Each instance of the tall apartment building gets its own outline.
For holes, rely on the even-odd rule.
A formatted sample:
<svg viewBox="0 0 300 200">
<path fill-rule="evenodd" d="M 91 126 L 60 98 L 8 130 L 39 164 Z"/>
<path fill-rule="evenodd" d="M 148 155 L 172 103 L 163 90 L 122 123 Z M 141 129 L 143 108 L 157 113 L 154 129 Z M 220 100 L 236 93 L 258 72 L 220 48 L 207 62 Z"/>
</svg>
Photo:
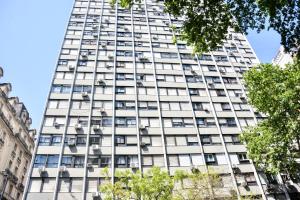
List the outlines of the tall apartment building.
<svg viewBox="0 0 300 200">
<path fill-rule="evenodd" d="M 9 97 L 9 93 L 11 90 L 11 84 L 7 83 L 1 83 L 0 86 L 0 200 L 16 200 L 21 199 L 24 189 L 26 180 L 26 175 L 29 168 L 34 146 L 34 140 L 35 130 L 30 129 L 31 119 L 27 110 L 23 103 L 16 97 Z M 0 66 L 0 75 L 2 78 L 3 70 Z"/>
<path fill-rule="evenodd" d="M 284 68 L 286 64 L 293 62 L 293 58 L 291 53 L 288 53 L 284 52 L 284 47 L 282 46 L 281 45 L 275 57 L 273 58 L 272 63 L 278 65 L 283 68 Z"/>
<path fill-rule="evenodd" d="M 243 73 L 259 62 L 244 34 L 231 32 L 226 42 L 215 51 L 198 56 L 191 55 L 192 49 L 183 42 L 172 43 L 173 33 L 170 25 L 180 26 L 182 22 L 163 13 L 163 1 L 143 0 L 129 9 L 124 9 L 117 5 L 112 8 L 109 0 L 75 0 L 50 90 L 38 139 L 34 158 L 23 198 L 28 200 L 45 199 L 81 199 L 99 199 L 99 186 L 104 180 L 104 176 L 101 172 L 103 168 L 108 167 L 113 178 L 116 170 L 137 169 L 144 171 L 154 166 L 162 167 L 173 174 L 176 169 L 191 170 L 194 166 L 204 172 L 209 168 L 221 174 L 223 186 L 219 188 L 223 196 L 229 195 L 232 189 L 241 196 L 255 195 L 259 198 L 274 197 L 286 199 L 282 191 L 274 195 L 269 194 L 269 181 L 257 171 L 247 156 L 245 147 L 240 141 L 238 136 L 245 127 L 256 124 L 261 117 L 247 102 L 245 89 L 241 82 Z"/>
</svg>

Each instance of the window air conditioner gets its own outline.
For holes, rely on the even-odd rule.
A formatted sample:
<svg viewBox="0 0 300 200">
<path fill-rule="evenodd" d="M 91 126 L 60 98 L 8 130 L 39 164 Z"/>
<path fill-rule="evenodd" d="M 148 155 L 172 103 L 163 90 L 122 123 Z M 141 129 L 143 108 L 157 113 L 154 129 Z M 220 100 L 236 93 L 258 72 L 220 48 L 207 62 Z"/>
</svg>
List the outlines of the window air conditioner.
<svg viewBox="0 0 300 200">
<path fill-rule="evenodd" d="M 68 67 L 69 71 L 74 71 L 75 70 L 75 66 L 73 65 L 69 65 Z"/>
<path fill-rule="evenodd" d="M 233 163 L 232 168 L 234 174 L 238 173 L 239 169 L 237 165 L 235 163 L 234 165 Z"/>
<path fill-rule="evenodd" d="M 76 142 L 75 138 L 69 138 L 68 142 L 68 146 L 75 146 L 76 144 Z"/>
<path fill-rule="evenodd" d="M 95 131 L 99 131 L 100 129 L 100 125 L 93 125 L 93 130 Z"/>
<path fill-rule="evenodd" d="M 93 25 L 92 27 L 95 31 L 98 27 L 97 25 Z"/>
<path fill-rule="evenodd" d="M 113 60 L 114 56 L 112 55 L 108 55 L 109 60 Z"/>
<path fill-rule="evenodd" d="M 80 123 L 76 123 L 78 124 L 75 124 L 75 129 L 78 130 L 82 129 L 82 125 Z"/>
<path fill-rule="evenodd" d="M 146 130 L 147 126 L 143 125 L 142 123 L 140 126 L 139 124 L 139 129 L 142 130 Z"/>
<path fill-rule="evenodd" d="M 60 173 L 67 171 L 67 170 L 66 166 L 60 166 L 59 168 L 59 172 L 62 172 Z"/>
<path fill-rule="evenodd" d="M 196 71 L 192 69 L 191 68 L 191 73 L 195 75 L 197 75 Z"/>
<path fill-rule="evenodd" d="M 53 124 L 55 128 L 59 128 L 60 126 L 61 125 L 57 122 L 53 122 L 55 123 Z"/>
<path fill-rule="evenodd" d="M 98 32 L 97 34 L 96 32 L 92 34 L 94 38 L 97 38 L 98 36 Z"/>
<path fill-rule="evenodd" d="M 245 95 L 241 94 L 240 97 L 240 98 L 242 101 L 246 100 L 246 99 Z"/>
<path fill-rule="evenodd" d="M 138 163 L 133 163 L 135 162 L 131 163 L 130 164 L 130 168 L 135 169 L 139 168 L 139 167 Z"/>
<path fill-rule="evenodd" d="M 100 149 L 99 145 L 92 145 L 93 152 L 94 151 L 99 151 Z"/>
<path fill-rule="evenodd" d="M 88 97 L 88 92 L 83 92 L 82 95 L 82 97 Z"/>
<path fill-rule="evenodd" d="M 206 112 L 209 112 L 209 109 L 205 107 L 204 108 L 203 110 Z"/>
<path fill-rule="evenodd" d="M 104 48 L 108 45 L 107 44 L 106 42 L 102 42 L 101 45 L 102 48 Z"/>
<path fill-rule="evenodd" d="M 100 193 L 98 192 L 93 192 L 92 195 L 92 197 L 100 197 Z"/>
<path fill-rule="evenodd" d="M 106 85 L 104 80 L 103 79 L 99 79 L 98 81 L 97 79 L 97 84 L 100 86 L 105 86 Z"/>
<path fill-rule="evenodd" d="M 243 187 L 247 187 L 248 185 L 246 181 L 244 180 L 239 184 Z"/>
<path fill-rule="evenodd" d="M 87 168 L 92 168 L 92 163 L 87 163 Z"/>
<path fill-rule="evenodd" d="M 144 142 L 141 142 L 140 145 L 141 148 L 146 147 L 148 145 Z"/>
<path fill-rule="evenodd" d="M 41 166 L 38 168 L 38 172 L 41 174 L 45 172 L 46 172 L 46 170 L 45 166 Z"/>
<path fill-rule="evenodd" d="M 142 85 L 143 83 L 143 81 L 142 80 L 138 80 L 136 81 L 137 85 Z"/>
<path fill-rule="evenodd" d="M 225 70 L 222 68 L 219 69 L 220 73 L 225 73 Z"/>
</svg>

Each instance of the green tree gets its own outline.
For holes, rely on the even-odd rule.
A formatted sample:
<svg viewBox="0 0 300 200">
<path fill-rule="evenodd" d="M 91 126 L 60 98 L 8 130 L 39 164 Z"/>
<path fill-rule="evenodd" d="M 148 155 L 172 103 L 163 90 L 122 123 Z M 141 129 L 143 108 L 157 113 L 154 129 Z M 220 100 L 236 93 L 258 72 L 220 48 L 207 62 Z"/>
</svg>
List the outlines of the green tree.
<svg viewBox="0 0 300 200">
<path fill-rule="evenodd" d="M 221 177 L 212 171 L 206 172 L 201 172 L 197 169 L 193 169 L 191 174 L 181 170 L 175 172 L 174 176 L 171 176 L 166 172 L 157 167 L 153 167 L 143 174 L 139 171 L 134 172 L 130 170 L 122 171 L 117 171 L 115 175 L 116 179 L 115 183 L 111 183 L 109 178 L 107 169 L 104 171 L 106 175 L 107 183 L 102 184 L 100 187 L 100 192 L 102 192 L 104 196 L 104 200 L 142 200 L 195 200 L 214 199 L 224 194 L 215 194 L 222 185 L 220 185 Z M 222 197 L 224 199 L 237 199 L 236 193 L 232 189 L 232 196 Z"/>
<path fill-rule="evenodd" d="M 256 107 L 258 111 L 267 115 L 267 118 L 262 121 L 256 126 L 248 129 L 242 135 L 242 140 L 246 142 L 250 158 L 260 167 L 266 171 L 271 173 L 286 172 L 292 175 L 296 173 L 299 168 L 296 163 L 295 158 L 300 156 L 300 61 L 295 60 L 294 64 L 289 64 L 283 69 L 278 66 L 274 66 L 270 64 L 263 64 L 249 70 L 244 76 L 245 82 L 248 89 L 248 95 L 250 103 Z"/>
<path fill-rule="evenodd" d="M 191 46 L 193 46 L 195 53 L 207 52 L 213 50 L 226 39 L 229 27 L 233 28 L 237 31 L 247 33 L 248 30 L 255 30 L 258 32 L 265 29 L 273 29 L 281 35 L 281 44 L 285 47 L 286 51 L 297 51 L 297 54 L 300 55 L 299 43 L 300 39 L 300 0 L 164 0 L 165 12 L 166 12 L 175 17 L 184 17 L 184 21 L 183 25 L 178 31 L 179 39 L 184 40 Z M 121 7 L 130 7 L 135 3 L 141 2 L 138 0 L 120 0 Z M 111 0 L 112 5 L 116 4 L 116 0 Z"/>
<path fill-rule="evenodd" d="M 174 186 L 174 182 L 172 177 L 168 175 L 167 171 L 164 171 L 157 167 L 155 167 L 150 169 L 150 170 L 143 174 L 139 171 L 134 172 L 130 170 L 122 171 L 117 171 L 115 175 L 117 179 L 114 184 L 109 182 L 104 184 L 100 186 L 100 190 L 104 195 L 104 200 L 109 200 L 113 199 L 118 200 L 128 200 L 132 199 L 139 200 L 141 199 L 146 200 L 167 200 L 172 199 L 172 193 Z M 110 176 L 106 176 L 108 180 Z"/>
</svg>

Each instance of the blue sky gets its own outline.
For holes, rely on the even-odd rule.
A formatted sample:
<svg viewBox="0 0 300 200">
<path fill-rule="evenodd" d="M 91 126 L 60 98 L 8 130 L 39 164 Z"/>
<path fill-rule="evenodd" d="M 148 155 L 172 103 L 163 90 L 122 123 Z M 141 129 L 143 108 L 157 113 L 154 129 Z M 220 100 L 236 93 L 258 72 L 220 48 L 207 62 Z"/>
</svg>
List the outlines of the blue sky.
<svg viewBox="0 0 300 200">
<path fill-rule="evenodd" d="M 30 113 L 33 120 L 33 128 L 39 128 L 40 123 L 54 70 L 63 38 L 69 15 L 73 4 L 73 0 L 52 0 L 48 1 L 42 0 L 1 0 L 0 5 L 0 64 L 4 69 L 4 76 L 0 82 L 11 82 L 13 90 L 12 95 L 18 96 L 25 104 Z M 272 31 L 269 32 L 265 31 L 259 34 L 252 32 L 247 36 L 250 42 L 261 62 L 270 62 L 275 55 L 279 45 L 280 39 L 278 34 Z"/>
</svg>

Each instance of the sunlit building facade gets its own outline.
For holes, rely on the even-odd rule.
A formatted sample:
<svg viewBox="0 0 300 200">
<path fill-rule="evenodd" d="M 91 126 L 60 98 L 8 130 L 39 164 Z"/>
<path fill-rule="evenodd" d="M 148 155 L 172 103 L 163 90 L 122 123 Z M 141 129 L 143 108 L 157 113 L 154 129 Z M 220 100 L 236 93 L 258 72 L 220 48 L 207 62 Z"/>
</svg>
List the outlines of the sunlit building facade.
<svg viewBox="0 0 300 200">
<path fill-rule="evenodd" d="M 179 40 L 175 45 L 172 40 L 174 33 L 169 25 L 181 26 L 182 21 L 163 13 L 163 1 L 146 0 L 136 4 L 130 9 L 123 9 L 117 4 L 111 7 L 109 0 L 76 0 L 70 18 L 47 101 L 34 158 L 25 191 L 24 199 L 44 199 L 100 199 L 99 187 L 104 181 L 103 168 L 108 167 L 113 178 L 116 170 L 132 169 L 145 171 L 154 166 L 159 166 L 173 174 L 177 169 L 190 170 L 195 167 L 204 172 L 209 168 L 220 174 L 222 182 L 216 192 L 217 196 L 228 196 L 233 191 L 241 196 L 253 195 L 265 199 L 267 183 L 257 171 L 247 156 L 245 146 L 239 141 L 239 134 L 247 126 L 255 125 L 261 117 L 247 102 L 245 87 L 242 84 L 242 74 L 259 62 L 244 34 L 229 32 L 227 41 L 215 51 L 198 56 L 192 56 L 192 49 Z"/>
</svg>

